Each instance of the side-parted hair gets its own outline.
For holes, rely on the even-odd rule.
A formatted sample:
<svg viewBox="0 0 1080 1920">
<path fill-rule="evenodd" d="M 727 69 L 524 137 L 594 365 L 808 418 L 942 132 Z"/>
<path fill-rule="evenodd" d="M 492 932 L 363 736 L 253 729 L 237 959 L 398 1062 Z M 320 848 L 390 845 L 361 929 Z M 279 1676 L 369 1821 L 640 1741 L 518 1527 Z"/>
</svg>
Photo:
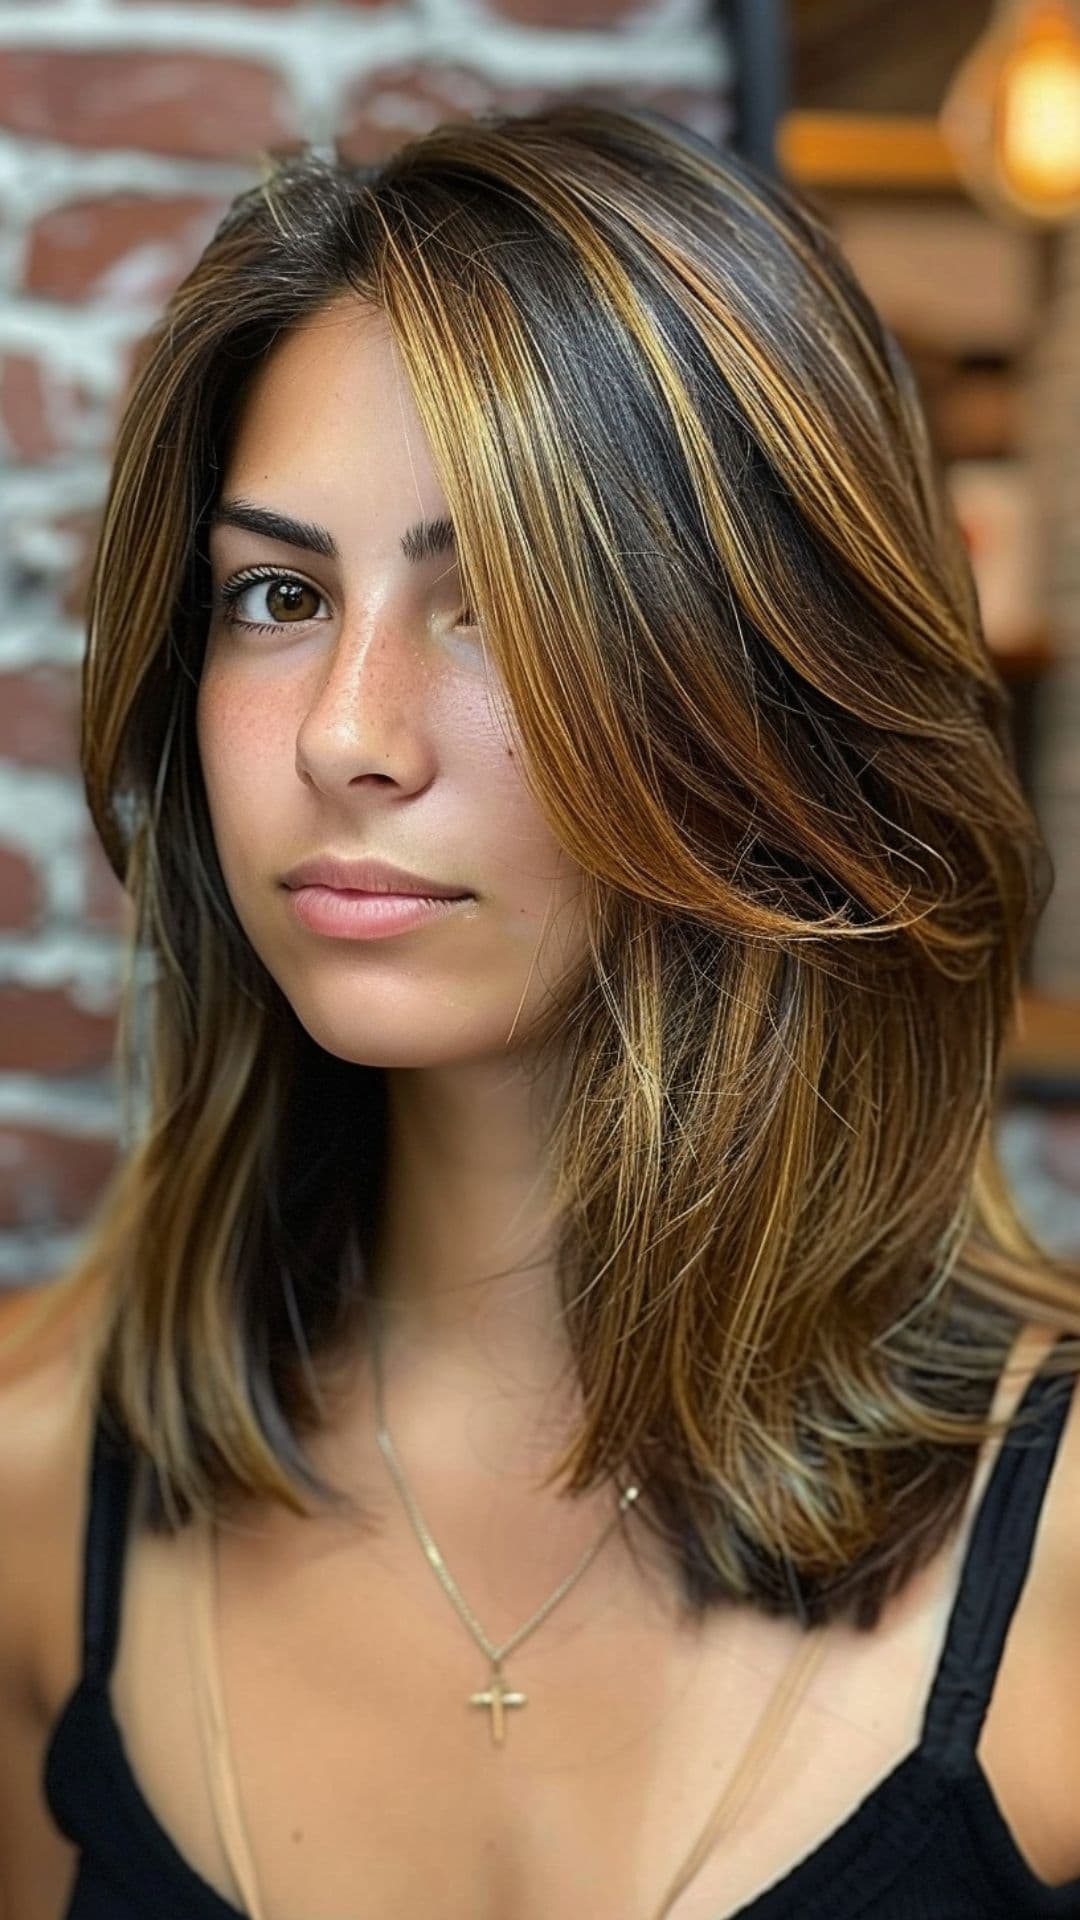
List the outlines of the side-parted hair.
<svg viewBox="0 0 1080 1920">
<path fill-rule="evenodd" d="M 562 1076 L 548 1143 L 558 1206 L 558 1271 L 585 1416 L 550 1477 L 574 1493 L 631 1473 L 644 1490 L 637 1511 L 669 1545 L 690 1611 L 734 1599 L 814 1625 L 845 1617 L 866 1628 L 958 1518 L 1017 1324 L 1031 1319 L 1069 1334 L 1055 1366 L 1080 1363 L 1080 1272 L 1036 1245 L 1010 1198 L 992 1140 L 1002 1048 L 1053 869 L 1014 766 L 1007 694 L 981 631 L 972 576 L 907 363 L 810 202 L 659 114 L 578 102 L 439 125 L 374 167 L 315 156 L 268 157 L 261 181 L 238 196 L 145 341 L 125 404 L 88 590 L 81 752 L 90 815 L 133 910 L 118 1047 L 130 1134 L 74 1267 L 48 1294 L 102 1287 L 95 1365 L 103 1408 L 155 1469 L 158 1524 L 221 1514 L 235 1497 L 273 1498 L 299 1514 L 346 1497 L 318 1476 L 303 1449 L 366 1328 L 365 1264 L 384 1166 L 384 1074 L 327 1054 L 306 1032 L 240 929 L 215 853 L 193 723 L 209 610 L 207 524 L 248 377 L 288 328 L 344 296 L 379 308 L 393 334 L 444 486 L 468 593 L 514 714 L 531 792 L 583 876 L 588 959 L 551 993 L 521 1049 Z"/>
</svg>

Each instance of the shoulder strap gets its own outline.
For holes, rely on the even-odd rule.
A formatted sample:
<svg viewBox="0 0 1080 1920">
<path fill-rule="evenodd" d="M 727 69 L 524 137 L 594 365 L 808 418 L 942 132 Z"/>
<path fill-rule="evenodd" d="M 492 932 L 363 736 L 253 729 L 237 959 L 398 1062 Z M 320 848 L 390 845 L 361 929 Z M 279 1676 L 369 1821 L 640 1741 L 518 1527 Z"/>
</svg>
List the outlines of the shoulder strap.
<svg viewBox="0 0 1080 1920">
<path fill-rule="evenodd" d="M 134 1464 L 131 1450 L 117 1433 L 103 1406 L 99 1404 L 94 1424 L 84 1548 L 82 1608 L 82 1660 L 84 1677 L 92 1685 L 107 1685 L 118 1640 L 123 1571 Z"/>
<path fill-rule="evenodd" d="M 946 1772 L 959 1774 L 971 1767 L 1008 1630 L 1028 1571 L 1041 1510 L 1071 1400 L 1074 1378 L 1046 1373 L 1046 1357 L 1029 1380 L 1013 1422 L 1030 1414 L 1019 1426 L 1011 1425 L 1003 1436 L 975 1518 L 923 1723 L 920 1749 Z"/>
<path fill-rule="evenodd" d="M 266 1920 L 253 1855 L 241 1807 L 239 1787 L 232 1758 L 215 1628 L 216 1563 L 214 1527 L 206 1518 L 195 1517 L 188 1526 L 188 1547 L 192 1602 L 188 1610 L 189 1648 L 193 1671 L 195 1700 L 209 1796 L 222 1850 L 250 1920 Z"/>
</svg>

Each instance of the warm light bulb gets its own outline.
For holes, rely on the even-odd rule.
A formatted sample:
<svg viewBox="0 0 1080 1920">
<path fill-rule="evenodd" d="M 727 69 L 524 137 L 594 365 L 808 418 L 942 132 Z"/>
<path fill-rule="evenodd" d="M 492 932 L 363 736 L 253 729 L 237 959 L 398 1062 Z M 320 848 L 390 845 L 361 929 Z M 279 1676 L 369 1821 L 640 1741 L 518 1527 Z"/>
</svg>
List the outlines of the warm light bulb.
<svg viewBox="0 0 1080 1920">
<path fill-rule="evenodd" d="M 1067 0 L 1004 0 L 987 32 L 958 70 L 941 111 L 941 125 L 963 175 L 980 198 L 1044 221 L 1066 219 L 1080 211 L 1080 23 Z"/>
</svg>

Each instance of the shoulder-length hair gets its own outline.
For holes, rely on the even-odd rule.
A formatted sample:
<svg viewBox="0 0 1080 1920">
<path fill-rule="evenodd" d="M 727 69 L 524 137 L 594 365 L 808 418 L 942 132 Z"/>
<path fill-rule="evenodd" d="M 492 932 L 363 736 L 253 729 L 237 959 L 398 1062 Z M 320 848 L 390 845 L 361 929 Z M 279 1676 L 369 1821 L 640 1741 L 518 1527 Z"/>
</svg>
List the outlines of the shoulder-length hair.
<svg viewBox="0 0 1080 1920">
<path fill-rule="evenodd" d="M 102 1406 L 154 1466 L 161 1506 L 177 1525 L 238 1495 L 276 1499 L 298 1514 L 345 1496 L 317 1475 L 303 1447 L 365 1325 L 365 1260 L 383 1167 L 384 1073 L 327 1055 L 304 1030 L 240 929 L 215 853 L 192 723 L 209 607 L 206 525 L 247 376 L 287 328 L 342 296 L 376 304 L 393 332 L 446 491 L 466 585 L 513 708 L 536 801 L 584 876 L 587 962 L 553 989 L 528 1046 L 563 1075 L 548 1142 L 558 1201 L 558 1274 L 585 1412 L 550 1477 L 576 1493 L 628 1468 L 643 1490 L 638 1509 L 671 1547 L 690 1609 L 733 1598 L 813 1624 L 847 1616 L 865 1628 L 958 1517 L 988 1421 L 990 1394 L 1021 1320 L 1067 1332 L 1054 1365 L 1080 1361 L 1080 1273 L 1036 1245 L 1012 1205 L 991 1138 L 1000 1055 L 1053 869 L 1014 766 L 1007 694 L 983 638 L 970 569 L 906 361 L 811 203 L 654 112 L 563 101 L 538 112 L 441 124 L 372 167 L 316 156 L 269 158 L 259 183 L 238 195 L 146 341 L 124 408 L 88 591 L 81 750 L 88 809 L 134 911 L 118 1049 L 128 1101 L 145 1100 L 65 1288 L 99 1278 L 104 1301 L 96 1359 Z"/>
</svg>

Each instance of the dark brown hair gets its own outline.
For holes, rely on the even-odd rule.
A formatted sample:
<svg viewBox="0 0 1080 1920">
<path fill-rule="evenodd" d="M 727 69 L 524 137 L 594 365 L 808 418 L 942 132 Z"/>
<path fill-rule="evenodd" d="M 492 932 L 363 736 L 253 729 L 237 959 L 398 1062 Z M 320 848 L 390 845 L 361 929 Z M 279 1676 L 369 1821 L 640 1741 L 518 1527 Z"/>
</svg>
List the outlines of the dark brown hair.
<svg viewBox="0 0 1080 1920">
<path fill-rule="evenodd" d="M 192 724 L 209 603 L 206 524 L 248 374 L 289 326 L 345 295 L 377 305 L 392 329 L 444 484 L 467 586 L 512 705 L 536 799 L 585 878 L 589 962 L 556 989 L 523 1045 L 535 1061 L 562 1061 L 565 1092 L 549 1138 L 559 1206 L 559 1271 L 586 1416 L 556 1473 L 572 1493 L 626 1470 L 645 1488 L 639 1510 L 671 1546 L 691 1609 L 734 1598 L 814 1624 L 848 1615 L 863 1627 L 944 1538 L 967 1493 L 994 1383 L 1023 1319 L 1067 1330 L 1060 1366 L 1080 1360 L 1080 1274 L 1035 1245 L 1011 1204 L 991 1138 L 1001 1052 L 1051 867 L 1013 762 L 1007 696 L 981 630 L 972 578 L 906 361 L 809 202 L 658 114 L 568 102 L 531 114 L 441 124 L 374 168 L 305 155 L 277 160 L 235 201 L 145 343 L 123 414 L 89 590 L 82 747 L 87 804 L 135 910 L 119 1053 L 130 1098 L 126 1147 L 64 1289 L 104 1276 L 98 1367 L 103 1405 L 153 1465 L 168 1513 L 215 1512 L 237 1493 L 279 1499 L 296 1512 L 337 1494 L 315 1475 L 302 1446 L 365 1322 L 364 1255 L 383 1171 L 383 1072 L 330 1057 L 306 1033 L 240 930 L 215 854 Z"/>
</svg>

